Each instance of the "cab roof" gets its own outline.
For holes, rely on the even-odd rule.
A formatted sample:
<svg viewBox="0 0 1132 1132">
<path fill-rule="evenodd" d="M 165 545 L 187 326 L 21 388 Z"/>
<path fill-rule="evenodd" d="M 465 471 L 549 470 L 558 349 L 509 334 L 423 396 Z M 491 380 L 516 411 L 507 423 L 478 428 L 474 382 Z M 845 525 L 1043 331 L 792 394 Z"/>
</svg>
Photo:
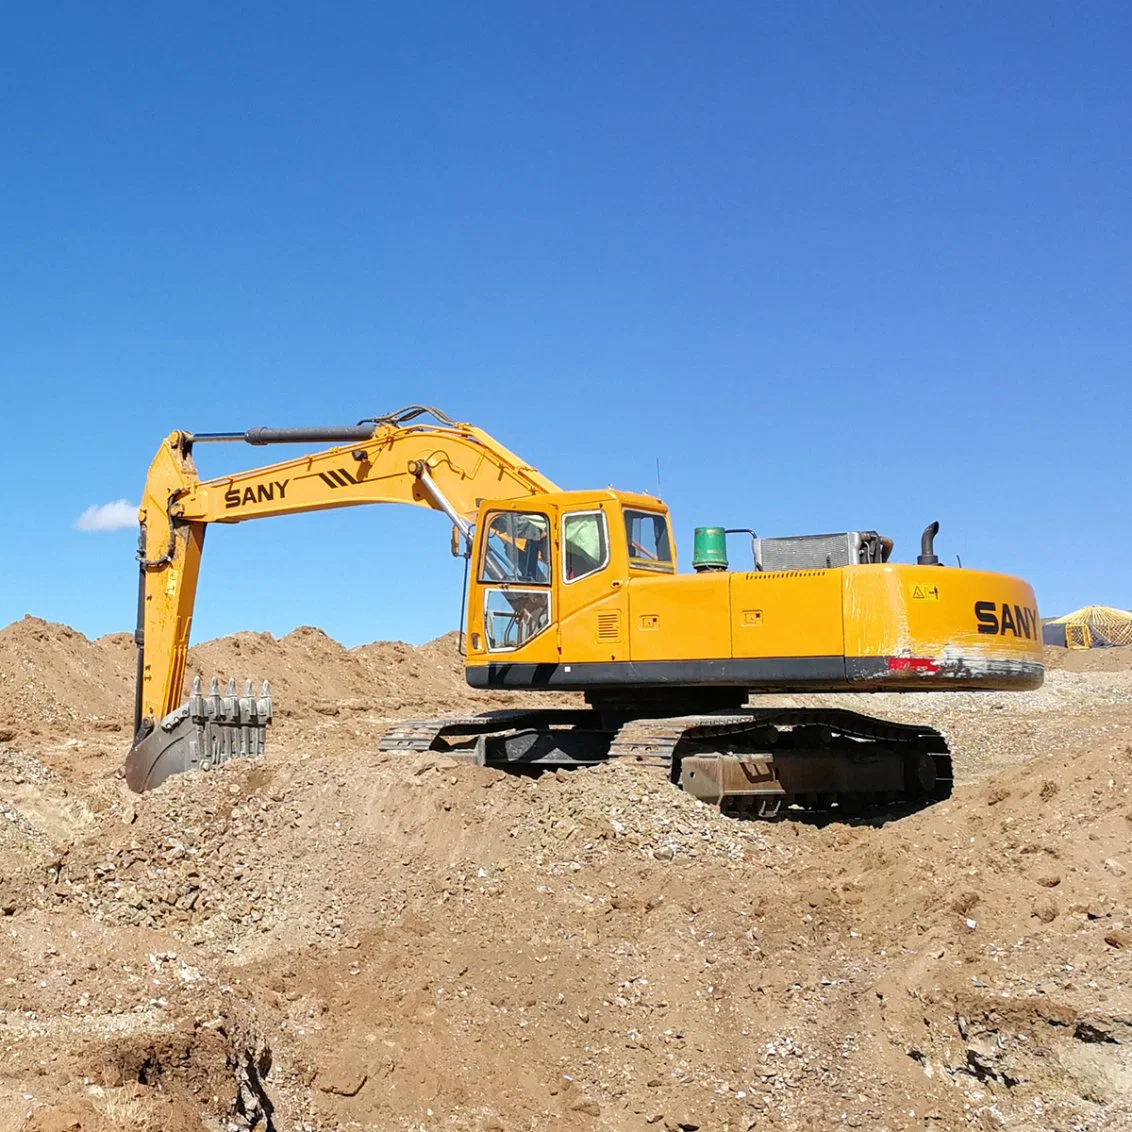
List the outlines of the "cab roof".
<svg viewBox="0 0 1132 1132">
<path fill-rule="evenodd" d="M 481 508 L 496 508 L 509 510 L 538 509 L 542 507 L 552 507 L 560 509 L 574 509 L 582 507 L 595 507 L 605 503 L 614 502 L 623 507 L 634 508 L 668 514 L 667 504 L 655 497 L 644 493 L 622 491 L 612 488 L 570 491 L 560 491 L 500 501 L 483 499 Z"/>
</svg>

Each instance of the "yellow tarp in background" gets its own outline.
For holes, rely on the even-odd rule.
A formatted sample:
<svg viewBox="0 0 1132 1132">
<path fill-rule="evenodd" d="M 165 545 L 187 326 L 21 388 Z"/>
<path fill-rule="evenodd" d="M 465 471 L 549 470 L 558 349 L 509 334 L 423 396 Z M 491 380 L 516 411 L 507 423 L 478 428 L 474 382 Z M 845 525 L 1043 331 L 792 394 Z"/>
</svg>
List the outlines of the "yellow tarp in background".
<svg viewBox="0 0 1132 1132">
<path fill-rule="evenodd" d="M 1048 623 L 1052 625 L 1064 625 L 1066 647 L 1078 649 L 1125 645 L 1132 645 L 1132 613 L 1105 606 L 1094 605 L 1084 607 Z"/>
</svg>

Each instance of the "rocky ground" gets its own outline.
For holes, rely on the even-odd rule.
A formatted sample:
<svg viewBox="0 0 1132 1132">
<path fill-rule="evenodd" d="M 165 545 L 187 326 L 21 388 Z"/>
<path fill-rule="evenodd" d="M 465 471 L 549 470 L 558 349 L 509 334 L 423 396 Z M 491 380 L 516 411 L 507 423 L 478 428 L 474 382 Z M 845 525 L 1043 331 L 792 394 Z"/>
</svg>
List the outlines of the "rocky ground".
<svg viewBox="0 0 1132 1132">
<path fill-rule="evenodd" d="M 266 759 L 173 780 L 143 798 L 130 795 L 117 775 L 129 737 L 133 648 L 125 635 L 91 642 L 68 628 L 28 619 L 0 631 L 0 1130 L 399 1129 L 931 1129 L 1099 1130 L 1132 1127 L 1132 649 L 1087 656 L 1054 652 L 1044 689 L 1014 696 L 830 697 L 864 711 L 927 722 L 948 731 L 961 784 L 950 802 L 884 823 L 735 823 L 631 765 L 524 780 L 434 757 L 408 760 L 375 753 L 390 718 L 485 705 L 464 686 L 453 638 L 419 648 L 383 642 L 347 651 L 313 628 L 284 638 L 244 633 L 193 650 L 194 671 L 270 677 L 282 708 Z"/>
</svg>

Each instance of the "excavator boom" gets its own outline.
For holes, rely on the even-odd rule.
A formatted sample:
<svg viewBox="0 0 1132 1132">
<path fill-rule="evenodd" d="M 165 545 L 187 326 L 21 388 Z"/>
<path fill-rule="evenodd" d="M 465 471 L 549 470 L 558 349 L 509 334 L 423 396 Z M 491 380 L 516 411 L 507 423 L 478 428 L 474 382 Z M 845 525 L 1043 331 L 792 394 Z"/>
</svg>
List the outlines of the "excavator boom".
<svg viewBox="0 0 1132 1132">
<path fill-rule="evenodd" d="M 246 686 L 241 696 L 231 683 L 222 696 L 217 686 L 205 694 L 199 687 L 181 704 L 195 597 L 207 525 L 375 503 L 403 503 L 444 512 L 467 542 L 481 499 L 506 500 L 558 491 L 556 485 L 485 432 L 425 406 L 409 406 L 397 412 L 340 428 L 286 429 L 255 428 L 244 433 L 195 434 L 176 430 L 164 440 L 150 467 L 140 508 L 137 696 L 134 722 L 135 742 L 127 761 L 127 781 L 136 790 L 151 788 L 172 773 L 225 760 L 231 753 L 249 753 L 262 742 L 263 728 L 272 713 L 269 689 Z M 238 441 L 253 445 L 330 442 L 331 448 L 252 470 L 201 481 L 192 458 L 195 445 Z"/>
</svg>

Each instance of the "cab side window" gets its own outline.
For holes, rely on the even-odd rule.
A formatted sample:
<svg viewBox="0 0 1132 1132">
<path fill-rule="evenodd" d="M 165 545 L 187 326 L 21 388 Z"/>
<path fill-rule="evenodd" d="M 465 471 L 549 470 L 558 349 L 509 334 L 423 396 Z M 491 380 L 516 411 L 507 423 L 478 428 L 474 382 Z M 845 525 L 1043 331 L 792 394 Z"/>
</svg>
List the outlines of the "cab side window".
<svg viewBox="0 0 1132 1132">
<path fill-rule="evenodd" d="M 670 573 L 675 570 L 668 531 L 668 525 L 665 516 L 657 513 L 626 509 L 624 513 L 626 536 L 628 542 L 630 565 L 634 567 Z"/>
<path fill-rule="evenodd" d="M 609 563 L 609 551 L 608 534 L 605 514 L 600 511 L 567 514 L 563 519 L 563 579 L 567 584 L 600 571 Z"/>
</svg>

